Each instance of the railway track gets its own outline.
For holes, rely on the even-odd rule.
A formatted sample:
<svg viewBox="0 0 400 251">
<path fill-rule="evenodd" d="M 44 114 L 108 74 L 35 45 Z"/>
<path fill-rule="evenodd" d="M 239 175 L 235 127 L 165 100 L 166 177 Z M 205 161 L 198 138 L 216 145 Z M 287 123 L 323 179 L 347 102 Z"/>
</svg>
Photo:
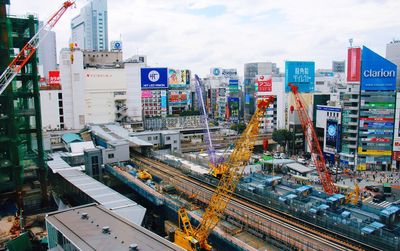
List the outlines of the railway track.
<svg viewBox="0 0 400 251">
<path fill-rule="evenodd" d="M 326 245 L 330 246 L 335 250 L 382 250 L 337 233 L 297 218 L 289 214 L 281 212 L 277 210 L 258 203 L 242 196 L 236 194 L 231 200 L 231 205 L 236 208 L 249 210 L 254 214 L 265 220 L 282 226 L 293 231 L 302 236 L 306 236 Z M 132 155 L 133 161 L 143 166 L 144 165 L 150 172 L 159 177 L 176 183 L 177 182 L 189 182 L 201 189 L 210 196 L 214 192 L 215 186 L 193 177 L 189 177 L 185 175 L 180 171 L 162 162 L 140 155 Z"/>
</svg>

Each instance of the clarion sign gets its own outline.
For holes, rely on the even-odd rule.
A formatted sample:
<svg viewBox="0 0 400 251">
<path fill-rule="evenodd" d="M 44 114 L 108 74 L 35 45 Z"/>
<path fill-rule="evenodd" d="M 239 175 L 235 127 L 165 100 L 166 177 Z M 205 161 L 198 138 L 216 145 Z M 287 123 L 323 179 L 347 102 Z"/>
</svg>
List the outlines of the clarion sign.
<svg viewBox="0 0 400 251">
<path fill-rule="evenodd" d="M 396 71 L 392 70 L 389 71 L 389 70 L 380 69 L 379 71 L 377 70 L 370 70 L 372 69 L 363 71 L 363 76 L 368 78 L 370 77 L 374 78 L 375 77 L 396 77 Z"/>
</svg>

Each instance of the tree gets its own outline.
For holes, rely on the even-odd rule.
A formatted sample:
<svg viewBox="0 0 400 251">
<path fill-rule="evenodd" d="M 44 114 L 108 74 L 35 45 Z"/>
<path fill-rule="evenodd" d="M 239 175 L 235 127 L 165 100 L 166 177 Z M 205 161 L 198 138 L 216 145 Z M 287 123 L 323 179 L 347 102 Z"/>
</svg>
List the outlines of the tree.
<svg viewBox="0 0 400 251">
<path fill-rule="evenodd" d="M 275 130 L 272 134 L 272 139 L 278 143 L 282 146 L 284 146 L 286 151 L 287 151 L 287 146 L 288 141 L 293 139 L 293 133 L 289 131 L 286 129 L 278 129 L 280 130 Z"/>
<path fill-rule="evenodd" d="M 240 134 L 245 130 L 246 126 L 244 123 L 234 123 L 236 124 L 231 124 L 230 129 L 233 130 L 238 131 L 239 135 Z"/>
</svg>

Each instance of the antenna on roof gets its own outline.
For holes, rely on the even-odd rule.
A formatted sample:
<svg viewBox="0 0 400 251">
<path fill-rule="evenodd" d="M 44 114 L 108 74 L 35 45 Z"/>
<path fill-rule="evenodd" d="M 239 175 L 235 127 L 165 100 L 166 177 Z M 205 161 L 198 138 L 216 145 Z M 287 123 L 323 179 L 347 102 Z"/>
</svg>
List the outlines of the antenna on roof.
<svg viewBox="0 0 400 251">
<path fill-rule="evenodd" d="M 351 48 L 352 48 L 353 40 L 353 38 L 351 38 L 349 39 L 350 47 Z"/>
</svg>

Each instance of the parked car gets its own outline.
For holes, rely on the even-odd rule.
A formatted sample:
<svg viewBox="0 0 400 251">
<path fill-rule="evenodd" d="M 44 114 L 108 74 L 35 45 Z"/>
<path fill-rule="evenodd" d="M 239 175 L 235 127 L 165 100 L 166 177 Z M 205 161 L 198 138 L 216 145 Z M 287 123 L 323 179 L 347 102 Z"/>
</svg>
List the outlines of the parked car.
<svg viewBox="0 0 400 251">
<path fill-rule="evenodd" d="M 281 157 L 280 158 L 280 153 L 275 153 L 273 157 L 276 159 L 280 159 Z"/>
<path fill-rule="evenodd" d="M 335 173 L 341 174 L 342 172 L 342 170 L 340 169 L 336 169 L 338 168 L 334 167 L 330 169 L 331 174 L 337 174 Z"/>
<path fill-rule="evenodd" d="M 280 153 L 280 158 L 283 159 L 287 159 L 288 156 L 284 153 Z"/>
<path fill-rule="evenodd" d="M 379 192 L 381 190 L 379 188 L 375 186 L 369 185 L 370 186 L 366 186 L 365 189 L 371 191 L 375 192 Z"/>
<path fill-rule="evenodd" d="M 302 164 L 306 164 L 307 163 L 305 159 L 303 158 L 298 158 L 297 161 L 298 162 Z"/>
<path fill-rule="evenodd" d="M 381 202 L 385 201 L 386 198 L 384 194 L 383 193 L 379 193 L 379 194 L 374 195 L 373 200 L 373 202 L 377 203 L 381 203 Z"/>
</svg>

